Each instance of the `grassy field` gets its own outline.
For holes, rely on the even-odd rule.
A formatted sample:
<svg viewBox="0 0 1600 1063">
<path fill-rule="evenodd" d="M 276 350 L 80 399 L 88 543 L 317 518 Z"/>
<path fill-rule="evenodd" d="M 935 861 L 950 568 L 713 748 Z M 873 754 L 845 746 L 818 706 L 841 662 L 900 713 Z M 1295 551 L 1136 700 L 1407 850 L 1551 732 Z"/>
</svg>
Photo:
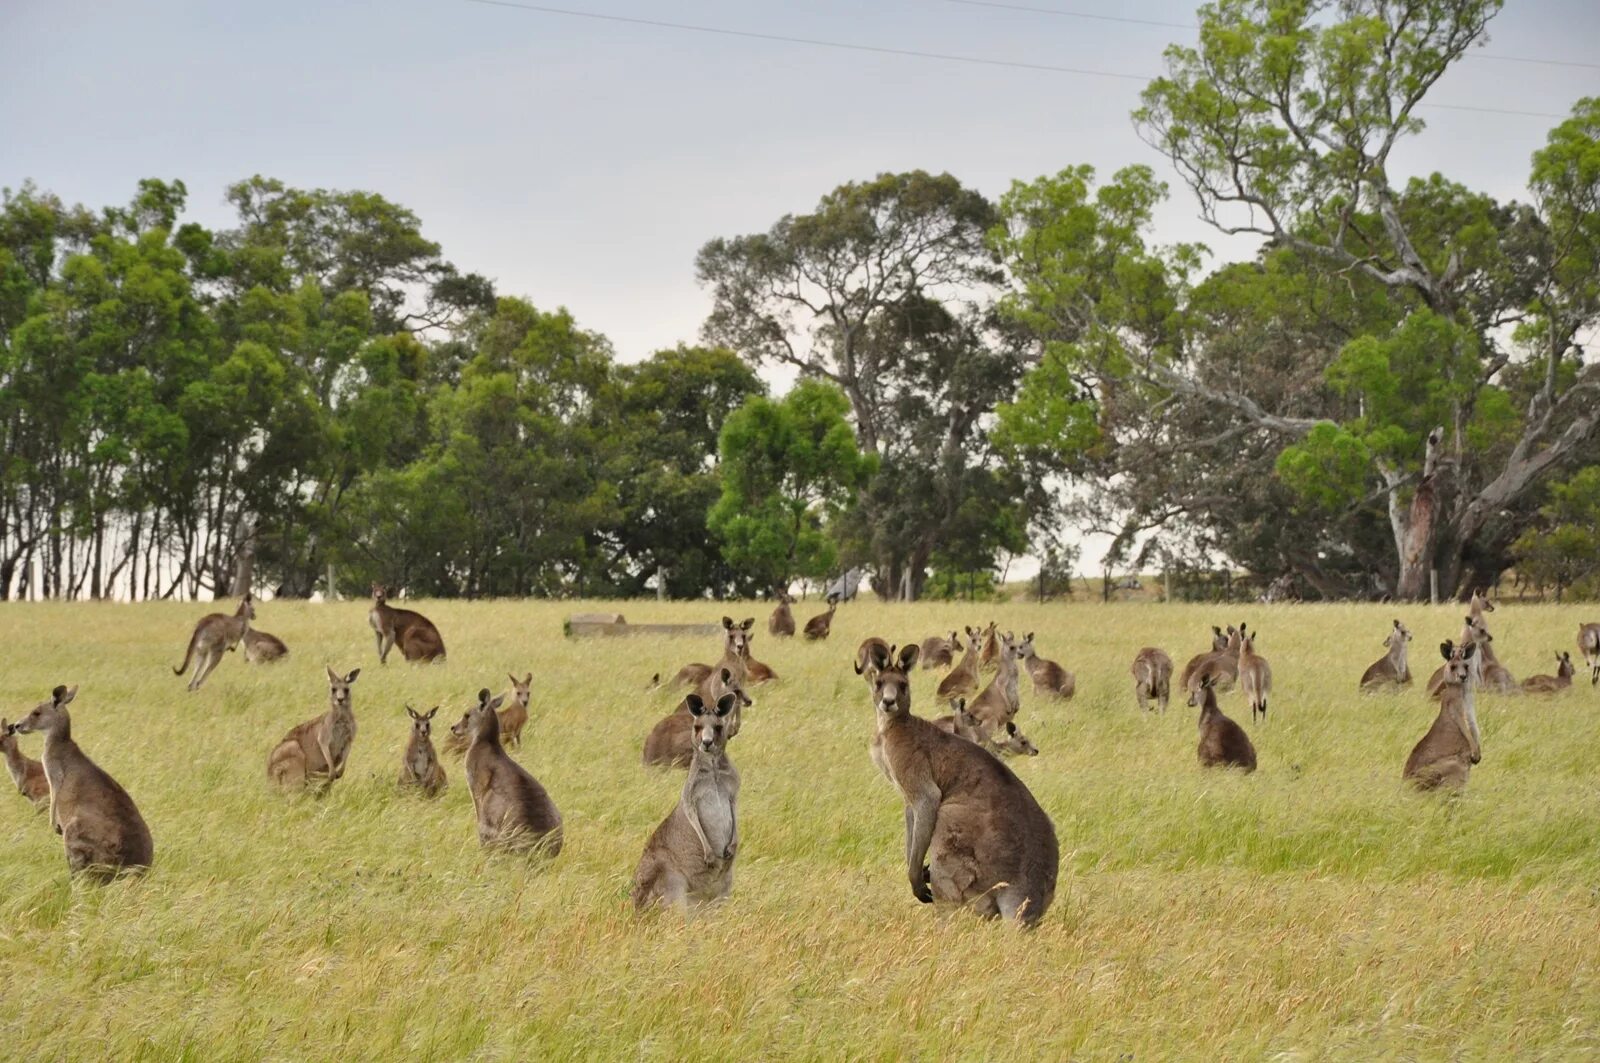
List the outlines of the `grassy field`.
<svg viewBox="0 0 1600 1063">
<path fill-rule="evenodd" d="M 675 699 L 643 688 L 650 674 L 717 654 L 699 640 L 563 641 L 558 632 L 571 603 L 422 603 L 450 647 L 442 667 L 378 666 L 363 604 L 263 603 L 257 623 L 293 647 L 287 663 L 255 668 L 233 653 L 194 696 L 170 672 L 199 611 L 194 605 L 0 605 L 0 711 L 15 719 L 60 683 L 78 683 L 74 736 L 137 800 L 156 837 L 155 871 L 105 888 L 69 882 L 59 841 L 19 795 L 0 794 L 0 1044 L 5 1057 L 158 1059 L 767 1058 L 1570 1058 L 1600 1054 L 1600 692 L 1584 683 L 1554 700 L 1481 698 L 1484 759 L 1459 800 L 1410 795 L 1398 784 L 1403 759 L 1434 716 L 1420 693 L 1363 699 L 1355 688 L 1396 614 L 1415 630 L 1413 669 L 1425 677 L 1462 620 L 1459 607 L 1276 607 L 844 605 L 824 645 L 766 638 L 764 605 L 728 610 L 759 617 L 756 650 L 783 678 L 758 690 L 731 753 L 743 776 L 740 856 L 731 900 L 694 918 L 634 915 L 627 894 L 644 838 L 675 802 L 682 776 L 640 767 L 641 739 Z M 1055 819 L 1063 871 L 1055 905 L 1034 933 L 918 905 L 903 880 L 901 801 L 866 755 L 874 717 L 848 659 L 867 633 L 903 641 L 993 616 L 1078 672 L 1078 698 L 1058 706 L 1024 695 L 1020 723 L 1043 753 L 1012 764 Z M 566 850 L 549 867 L 480 852 L 459 762 L 447 761 L 451 788 L 435 803 L 397 796 L 393 783 L 407 731 L 405 702 L 455 718 L 481 686 L 503 689 L 509 669 L 536 673 L 524 763 L 545 783 L 566 816 Z M 1179 663 L 1204 645 L 1209 623 L 1243 619 L 1256 629 L 1277 678 L 1271 725 L 1252 729 L 1262 769 L 1252 777 L 1197 769 L 1193 710 L 1139 715 L 1126 668 L 1141 644 L 1164 645 Z M 263 777 L 266 754 L 289 727 L 325 707 L 324 663 L 363 670 L 354 692 L 359 728 L 349 774 L 323 799 L 277 795 Z M 1594 607 L 1508 606 L 1490 616 L 1501 658 L 1517 676 L 1548 670 Z M 720 605 L 626 603 L 630 620 L 715 620 Z M 932 716 L 933 673 L 917 672 L 915 711 Z M 1238 693 L 1222 706 L 1249 725 Z"/>
</svg>

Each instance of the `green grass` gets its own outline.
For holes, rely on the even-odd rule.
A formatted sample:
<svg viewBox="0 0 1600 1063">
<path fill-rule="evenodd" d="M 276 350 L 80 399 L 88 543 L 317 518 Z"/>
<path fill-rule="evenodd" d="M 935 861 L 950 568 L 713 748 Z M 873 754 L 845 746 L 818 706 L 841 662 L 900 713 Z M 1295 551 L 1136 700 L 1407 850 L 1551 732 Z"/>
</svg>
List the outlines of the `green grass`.
<svg viewBox="0 0 1600 1063">
<path fill-rule="evenodd" d="M 1366 699 L 1354 691 L 1396 614 L 1417 632 L 1412 667 L 1424 677 L 1460 626 L 1459 608 L 1095 606 L 844 605 L 825 645 L 765 637 L 765 606 L 625 603 L 632 621 L 759 616 L 756 651 L 783 679 L 759 690 L 731 752 L 743 776 L 741 848 L 731 900 L 693 918 L 634 915 L 627 896 L 643 841 L 674 803 L 682 776 L 640 767 L 641 739 L 674 699 L 642 688 L 651 673 L 714 657 L 718 647 L 697 640 L 563 641 L 560 618 L 601 604 L 423 602 L 450 647 L 442 667 L 378 666 L 363 604 L 267 603 L 257 622 L 292 646 L 287 663 L 254 668 L 234 653 L 195 696 L 169 672 L 201 607 L 178 605 L 0 605 L 0 712 L 20 716 L 58 683 L 81 684 L 72 712 L 79 744 L 131 791 L 154 831 L 157 865 L 149 876 L 103 888 L 69 882 L 59 840 L 17 794 L 0 794 L 0 1039 L 5 1057 L 158 1059 L 641 1058 L 1571 1058 L 1599 1053 L 1600 694 L 1585 683 L 1554 700 L 1482 698 L 1483 761 L 1459 800 L 1409 794 L 1398 783 L 1405 756 L 1433 718 L 1420 692 Z M 1057 823 L 1063 868 L 1056 903 L 1033 933 L 919 905 L 904 882 L 901 801 L 867 756 L 873 714 L 848 660 L 867 633 L 903 641 L 993 616 L 1078 672 L 1078 698 L 1062 707 L 1034 700 L 1025 680 L 1021 723 L 1043 754 L 1012 763 Z M 479 851 L 459 761 L 447 761 L 451 787 L 437 803 L 397 796 L 392 784 L 408 729 L 404 702 L 454 718 L 478 689 L 530 668 L 537 678 L 523 759 L 566 815 L 566 850 L 549 866 Z M 1164 645 L 1181 667 L 1215 621 L 1255 626 L 1277 679 L 1270 726 L 1251 728 L 1262 768 L 1251 777 L 1196 767 L 1194 712 L 1178 702 L 1165 717 L 1137 713 L 1126 667 L 1141 644 Z M 323 799 L 277 795 L 263 777 L 266 755 L 287 729 L 325 706 L 324 663 L 363 670 L 354 692 L 359 728 L 349 774 Z M 1548 670 L 1594 608 L 1511 605 L 1491 616 L 1502 659 L 1516 675 Z M 933 673 L 917 671 L 915 711 L 932 716 Z M 1222 707 L 1250 726 L 1238 694 Z"/>
</svg>

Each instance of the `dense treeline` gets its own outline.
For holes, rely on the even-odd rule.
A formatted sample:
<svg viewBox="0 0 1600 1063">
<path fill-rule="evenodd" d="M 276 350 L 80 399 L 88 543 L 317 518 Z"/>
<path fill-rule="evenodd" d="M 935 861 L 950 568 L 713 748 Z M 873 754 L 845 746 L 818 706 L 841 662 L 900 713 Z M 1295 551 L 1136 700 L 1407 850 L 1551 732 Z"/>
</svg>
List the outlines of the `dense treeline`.
<svg viewBox="0 0 1600 1063">
<path fill-rule="evenodd" d="M 1500 203 L 1437 174 L 1398 185 L 1387 172 L 1395 143 L 1423 131 L 1415 110 L 1440 73 L 1483 39 L 1497 0 L 1343 4 L 1328 22 L 1317 5 L 1230 0 L 1202 8 L 1199 44 L 1173 48 L 1134 119 L 1220 230 L 1260 234 L 1258 258 L 1205 270 L 1205 248 L 1151 243 L 1151 213 L 1169 189 L 1137 165 L 1105 179 L 1073 166 L 990 199 L 948 175 L 890 174 L 843 185 L 762 233 L 710 239 L 694 264 L 714 303 L 701 340 L 628 365 L 564 310 L 546 311 L 448 263 L 411 212 L 372 193 L 298 190 L 258 176 L 229 188 L 234 224 L 214 232 L 183 220 L 183 183 L 144 180 L 128 205 L 89 212 L 27 185 L 0 201 L 0 595 L 149 597 L 233 592 L 242 580 L 299 597 L 327 587 L 358 594 L 375 578 L 432 595 L 742 595 L 859 565 L 885 598 L 957 593 L 1025 549 L 1045 559 L 1047 582 L 1072 567 L 1071 528 L 1111 533 L 1110 569 L 1162 567 L 1188 587 L 1208 568 L 1246 569 L 1260 586 L 1309 597 L 1422 596 L 1495 581 L 1509 568 L 1556 589 L 1600 590 L 1600 371 L 1581 346 L 1600 323 L 1600 100 L 1581 100 L 1532 159 L 1527 202 Z M 799 372 L 799 387 L 772 398 L 755 370 L 772 364 Z"/>
</svg>

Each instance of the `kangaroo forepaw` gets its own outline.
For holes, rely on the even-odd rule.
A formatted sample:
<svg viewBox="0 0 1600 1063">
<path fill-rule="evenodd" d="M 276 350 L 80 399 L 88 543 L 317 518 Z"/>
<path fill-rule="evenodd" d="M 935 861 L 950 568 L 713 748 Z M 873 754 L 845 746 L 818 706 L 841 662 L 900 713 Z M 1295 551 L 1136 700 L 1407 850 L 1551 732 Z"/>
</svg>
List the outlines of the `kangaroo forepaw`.
<svg viewBox="0 0 1600 1063">
<path fill-rule="evenodd" d="M 929 868 L 924 866 L 921 873 L 920 880 L 913 882 L 913 894 L 922 903 L 932 903 L 933 897 L 930 886 L 931 872 Z"/>
</svg>

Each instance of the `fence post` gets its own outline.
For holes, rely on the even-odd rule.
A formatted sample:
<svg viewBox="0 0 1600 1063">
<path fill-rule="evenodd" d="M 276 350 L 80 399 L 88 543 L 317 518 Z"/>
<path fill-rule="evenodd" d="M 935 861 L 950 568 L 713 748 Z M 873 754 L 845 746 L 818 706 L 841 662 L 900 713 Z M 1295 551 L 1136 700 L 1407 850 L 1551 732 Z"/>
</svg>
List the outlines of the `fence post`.
<svg viewBox="0 0 1600 1063">
<path fill-rule="evenodd" d="M 1438 569 L 1433 567 L 1430 571 L 1430 603 L 1436 605 L 1439 603 L 1438 582 Z"/>
</svg>

